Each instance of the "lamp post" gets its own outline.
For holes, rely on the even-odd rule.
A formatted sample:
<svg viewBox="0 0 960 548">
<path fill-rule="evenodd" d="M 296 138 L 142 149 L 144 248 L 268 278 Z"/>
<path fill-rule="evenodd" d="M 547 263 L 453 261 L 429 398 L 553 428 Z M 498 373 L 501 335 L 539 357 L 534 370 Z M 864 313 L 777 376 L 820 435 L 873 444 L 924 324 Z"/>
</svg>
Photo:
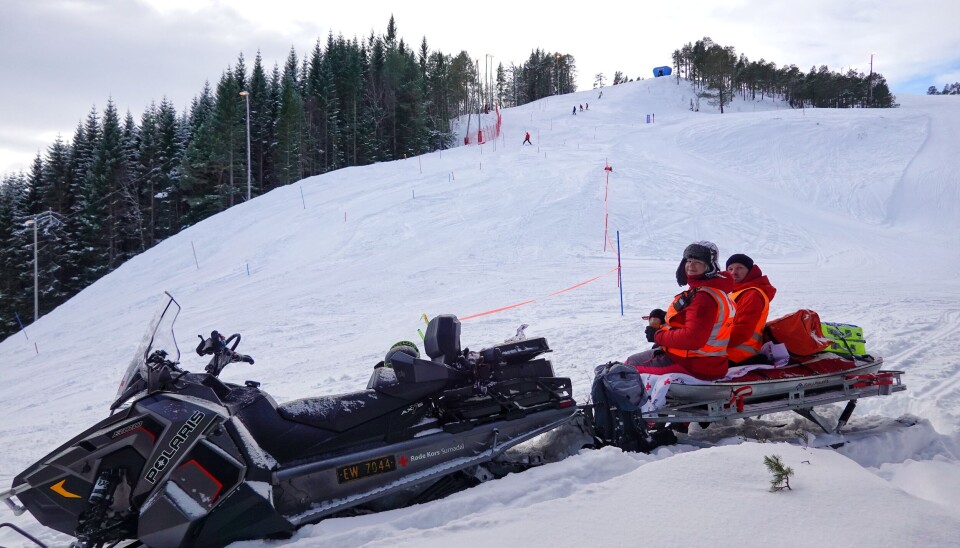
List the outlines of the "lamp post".
<svg viewBox="0 0 960 548">
<path fill-rule="evenodd" d="M 244 97 L 246 109 L 246 122 L 247 168 L 247 201 L 251 200 L 251 175 L 252 171 L 251 164 L 250 133 L 250 121 L 249 98 L 249 92 L 245 91 L 241 91 L 238 95 Z"/>
<path fill-rule="evenodd" d="M 493 103 L 492 99 L 493 97 L 492 89 L 492 85 L 494 81 L 493 68 L 493 54 L 485 54 L 485 63 L 487 66 L 485 69 L 487 76 L 486 81 L 487 79 L 487 98 L 486 102 L 489 104 Z"/>
<path fill-rule="evenodd" d="M 25 226 L 33 226 L 33 233 L 34 255 L 33 263 L 34 279 L 34 322 L 36 322 L 39 316 L 38 295 L 38 245 L 37 224 L 36 219 L 30 219 L 25 222 Z"/>
<path fill-rule="evenodd" d="M 555 56 L 557 71 L 557 95 L 560 95 L 562 87 L 561 80 L 562 75 L 561 70 L 560 61 L 561 57 L 559 53 Z"/>
<path fill-rule="evenodd" d="M 873 62 L 873 58 L 876 52 L 871 52 L 870 57 L 870 71 L 868 79 L 868 93 L 870 102 L 872 103 L 872 84 Z"/>
</svg>

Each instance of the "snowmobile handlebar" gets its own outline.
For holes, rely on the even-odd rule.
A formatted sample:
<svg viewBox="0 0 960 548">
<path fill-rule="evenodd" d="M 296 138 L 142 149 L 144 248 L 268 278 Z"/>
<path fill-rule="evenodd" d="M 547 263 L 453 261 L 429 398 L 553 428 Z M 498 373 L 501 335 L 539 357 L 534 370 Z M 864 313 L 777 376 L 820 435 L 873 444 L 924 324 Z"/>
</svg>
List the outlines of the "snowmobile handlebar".
<svg viewBox="0 0 960 548">
<path fill-rule="evenodd" d="M 220 374 L 227 364 L 236 362 L 255 363 L 251 356 L 240 354 L 235 351 L 241 340 L 241 335 L 237 332 L 225 338 L 216 330 L 213 330 L 209 338 L 205 339 L 202 335 L 198 335 L 200 342 L 195 350 L 199 356 L 214 355 L 206 367 L 207 372 L 215 376 Z"/>
</svg>

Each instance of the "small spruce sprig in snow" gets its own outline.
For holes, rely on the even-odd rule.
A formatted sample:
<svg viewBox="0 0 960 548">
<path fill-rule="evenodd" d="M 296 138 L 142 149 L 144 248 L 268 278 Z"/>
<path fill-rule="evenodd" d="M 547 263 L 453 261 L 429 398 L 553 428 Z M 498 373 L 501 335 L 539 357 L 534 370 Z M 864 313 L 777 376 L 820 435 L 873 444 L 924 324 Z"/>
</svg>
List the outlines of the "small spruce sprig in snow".
<svg viewBox="0 0 960 548">
<path fill-rule="evenodd" d="M 783 489 L 792 490 L 789 483 L 789 477 L 794 474 L 792 468 L 784 466 L 780 455 L 764 456 L 764 463 L 773 476 L 770 481 L 771 485 L 770 492 L 782 491 Z"/>
</svg>

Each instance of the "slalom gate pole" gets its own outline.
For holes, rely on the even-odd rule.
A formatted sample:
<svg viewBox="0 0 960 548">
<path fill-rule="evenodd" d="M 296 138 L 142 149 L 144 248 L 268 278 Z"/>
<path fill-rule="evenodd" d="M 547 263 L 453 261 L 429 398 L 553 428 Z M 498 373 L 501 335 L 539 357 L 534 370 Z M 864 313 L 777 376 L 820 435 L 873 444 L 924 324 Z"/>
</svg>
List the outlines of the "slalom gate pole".
<svg viewBox="0 0 960 548">
<path fill-rule="evenodd" d="M 17 321 L 20 326 L 21 330 L 24 334 L 27 339 L 28 340 L 29 340 L 29 336 L 27 334 L 25 330 L 25 327 L 22 321 L 17 312 L 15 312 L 15 317 Z"/>
<path fill-rule="evenodd" d="M 620 242 L 619 229 L 617 232 L 617 254 L 618 266 L 617 273 L 618 283 L 620 294 L 621 317 L 624 315 L 623 295 L 622 284 L 622 269 L 620 255 Z"/>
</svg>

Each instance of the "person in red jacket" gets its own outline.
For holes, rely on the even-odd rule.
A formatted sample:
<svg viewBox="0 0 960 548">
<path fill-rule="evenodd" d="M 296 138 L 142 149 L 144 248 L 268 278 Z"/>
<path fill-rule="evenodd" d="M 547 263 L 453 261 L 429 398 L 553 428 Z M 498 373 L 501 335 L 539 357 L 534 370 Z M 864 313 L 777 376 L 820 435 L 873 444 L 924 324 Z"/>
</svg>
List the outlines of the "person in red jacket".
<svg viewBox="0 0 960 548">
<path fill-rule="evenodd" d="M 728 368 L 727 347 L 736 311 L 727 294 L 733 287 L 733 280 L 719 267 L 717 246 L 711 242 L 702 241 L 687 245 L 677 271 L 677 281 L 680 286 L 689 285 L 689 289 L 677 295 L 666 312 L 665 325 L 658 327 L 651 325 L 646 328 L 646 339 L 661 347 L 631 355 L 624 363 L 634 366 L 640 373 L 660 374 L 683 373 L 705 380 L 714 380 L 725 376 Z"/>
<path fill-rule="evenodd" d="M 730 297 L 735 303 L 736 313 L 728 347 L 728 358 L 732 365 L 740 365 L 756 363 L 767 363 L 768 361 L 760 352 L 763 342 L 762 338 L 768 315 L 771 302 L 776 294 L 776 288 L 772 286 L 768 278 L 748 255 L 742 254 L 735 254 L 730 256 L 726 262 L 727 271 L 732 277 L 734 284 Z"/>
</svg>

